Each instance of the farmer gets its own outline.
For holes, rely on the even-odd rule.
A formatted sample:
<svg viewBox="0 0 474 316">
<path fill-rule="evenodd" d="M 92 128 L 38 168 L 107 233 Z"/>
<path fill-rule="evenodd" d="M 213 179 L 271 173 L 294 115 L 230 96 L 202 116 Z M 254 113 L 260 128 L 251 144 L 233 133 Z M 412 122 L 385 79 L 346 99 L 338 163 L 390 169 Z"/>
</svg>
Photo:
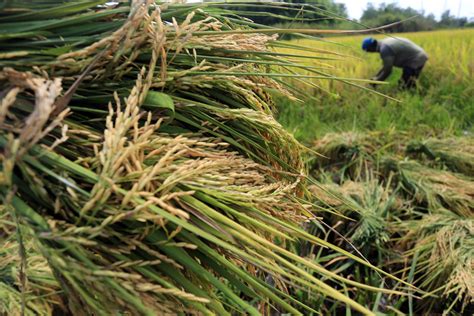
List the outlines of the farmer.
<svg viewBox="0 0 474 316">
<path fill-rule="evenodd" d="M 372 80 L 383 81 L 390 75 L 394 66 L 404 69 L 399 84 L 402 88 L 412 88 L 416 86 L 416 80 L 419 76 L 428 58 L 426 52 L 419 46 L 407 39 L 396 37 L 390 37 L 380 40 L 370 37 L 363 40 L 362 49 L 367 52 L 379 52 L 383 62 L 383 67 Z"/>
</svg>

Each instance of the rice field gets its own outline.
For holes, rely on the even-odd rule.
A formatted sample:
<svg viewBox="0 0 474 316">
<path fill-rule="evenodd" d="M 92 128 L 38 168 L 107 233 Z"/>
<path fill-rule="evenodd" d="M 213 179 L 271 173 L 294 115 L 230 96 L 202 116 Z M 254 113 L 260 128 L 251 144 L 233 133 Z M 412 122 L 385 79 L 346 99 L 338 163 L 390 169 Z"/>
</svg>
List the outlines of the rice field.
<svg viewBox="0 0 474 316">
<path fill-rule="evenodd" d="M 399 91 L 396 84 L 401 71 L 394 71 L 387 84 L 377 86 L 375 90 L 391 98 L 386 98 L 338 80 L 331 81 L 313 79 L 310 84 L 299 81 L 293 83 L 308 92 L 313 101 L 303 103 L 283 101 L 279 104 L 279 121 L 299 139 L 320 155 L 309 155 L 307 162 L 311 174 L 318 182 L 309 187 L 317 204 L 324 208 L 331 206 L 334 212 L 322 215 L 331 228 L 312 227 L 324 238 L 339 245 L 348 247 L 393 274 L 417 286 L 425 292 L 421 299 L 394 298 L 390 295 L 372 295 L 355 289 L 351 294 L 360 304 L 369 304 L 374 311 L 390 315 L 469 315 L 473 313 L 474 293 L 474 175 L 472 171 L 474 136 L 474 89 L 472 85 L 474 70 L 474 60 L 471 55 L 474 48 L 474 30 L 450 30 L 398 35 L 411 39 L 425 49 L 430 57 L 415 91 Z M 341 60 L 317 60 L 306 63 L 332 71 L 339 78 L 371 78 L 381 64 L 378 54 L 364 54 L 359 47 L 364 36 L 324 38 L 332 43 L 305 39 L 290 41 L 315 50 L 298 52 L 307 56 L 331 48 L 340 55 L 324 55 Z M 354 263 L 340 262 L 323 251 L 310 249 L 309 256 L 344 275 L 377 286 L 397 287 L 396 283 L 386 282 L 376 274 Z M 296 54 L 298 50 L 287 48 L 278 50 L 288 54 Z M 342 313 L 342 306 L 332 308 L 331 313 Z"/>
<path fill-rule="evenodd" d="M 458 29 L 454 30 L 444 30 L 425 32 L 394 34 L 388 36 L 398 36 L 407 38 L 413 41 L 422 47 L 429 54 L 429 60 L 424 71 L 424 75 L 431 81 L 445 78 L 458 83 L 466 82 L 472 79 L 474 66 L 472 58 L 472 50 L 474 46 L 474 30 L 470 29 Z M 378 53 L 373 54 L 367 53 L 361 50 L 361 42 L 367 35 L 356 35 L 358 36 L 340 37 L 331 37 L 321 38 L 321 41 L 307 39 L 291 41 L 297 44 L 315 49 L 324 49 L 348 56 L 347 58 L 339 57 L 342 61 L 329 61 L 330 67 L 334 67 L 334 75 L 343 77 L 368 78 L 377 71 L 380 64 Z M 344 87 L 337 82 L 320 81 L 318 84 L 326 88 L 333 86 L 338 87 Z M 290 53 L 296 51 L 289 49 L 280 49 L 279 51 Z M 384 35 L 373 35 L 373 37 L 380 39 L 387 37 Z M 300 55 L 310 55 L 310 52 L 301 52 Z M 439 86 L 437 80 L 435 86 Z M 339 92 L 343 90 L 336 90 Z"/>
<path fill-rule="evenodd" d="M 428 135 L 459 135 L 474 132 L 474 89 L 472 85 L 474 74 L 474 61 L 471 54 L 474 49 L 474 30 L 468 29 L 399 34 L 422 46 L 430 57 L 420 79 L 419 89 L 418 93 L 406 93 L 397 89 L 397 81 L 402 72 L 397 68 L 388 80 L 389 84 L 378 86 L 376 90 L 401 102 L 396 102 L 338 81 L 314 80 L 316 84 L 329 92 L 323 92 L 319 89 L 298 83 L 309 93 L 314 100 L 301 105 L 297 103 L 287 104 L 286 100 L 281 103 L 279 120 L 303 142 L 308 141 L 332 131 L 371 130 L 386 130 L 392 128 L 407 131 L 415 131 L 415 137 L 421 133 Z M 330 72 L 340 77 L 371 78 L 378 70 L 381 64 L 378 54 L 369 54 L 362 51 L 360 47 L 363 36 L 325 38 L 338 45 L 319 41 L 303 40 L 292 41 L 314 49 L 331 49 L 343 55 L 336 61 L 316 61 L 327 68 L 326 72 Z M 297 51 L 282 47 L 281 52 L 295 53 Z M 311 55 L 311 52 L 299 51 L 299 54 Z M 384 36 L 374 36 L 379 39 Z M 334 57 L 332 54 L 325 57 Z"/>
<path fill-rule="evenodd" d="M 339 59 L 354 60 L 336 46 L 312 49 L 312 62 L 302 54 L 312 42 L 279 42 L 275 33 L 289 31 L 264 28 L 239 17 L 219 3 L 165 4 L 150 1 L 86 1 L 20 0 L 3 3 L 0 13 L 0 315 L 313 315 L 470 313 L 473 301 L 472 278 L 473 149 L 471 136 L 458 136 L 470 128 L 461 120 L 440 137 L 444 125 L 428 126 L 432 137 L 412 137 L 411 130 L 349 131 L 342 133 L 312 132 L 308 126 L 293 126 L 283 119 L 301 116 L 297 111 L 344 100 L 345 94 L 375 96 L 365 87 L 368 81 L 342 72 Z M 388 103 L 389 87 L 374 94 Z M 455 107 L 464 96 L 453 93 Z M 290 47 L 298 53 L 282 52 Z M 342 79 L 350 86 L 339 86 Z M 301 100 L 312 100 L 301 107 Z M 310 5 L 304 10 L 318 10 Z"/>
</svg>

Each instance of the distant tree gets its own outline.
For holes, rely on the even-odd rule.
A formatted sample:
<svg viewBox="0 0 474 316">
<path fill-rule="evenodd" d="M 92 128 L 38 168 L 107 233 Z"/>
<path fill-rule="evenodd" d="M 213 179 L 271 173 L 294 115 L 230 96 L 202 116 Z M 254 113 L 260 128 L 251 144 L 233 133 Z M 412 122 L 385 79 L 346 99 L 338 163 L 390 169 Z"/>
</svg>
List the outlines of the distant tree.
<svg viewBox="0 0 474 316">
<path fill-rule="evenodd" d="M 339 13 L 342 15 L 342 16 L 347 18 L 348 16 L 348 11 L 346 5 L 342 3 L 338 3 L 336 4 L 338 8 Z"/>
<path fill-rule="evenodd" d="M 361 21 L 368 21 L 376 19 L 379 13 L 379 12 L 376 8 L 373 3 L 368 3 L 366 8 L 363 13 L 361 19 Z"/>
<path fill-rule="evenodd" d="M 425 16 L 424 12 L 420 12 L 412 8 L 402 8 L 395 4 L 394 3 L 388 4 L 383 3 L 376 7 L 371 3 L 369 3 L 366 8 L 361 18 L 361 23 L 372 27 L 377 26 L 385 25 L 397 22 L 404 21 L 403 23 L 396 25 L 389 30 L 389 32 L 412 32 L 428 30 L 432 30 L 437 28 L 460 27 L 469 26 L 467 18 L 457 18 L 451 15 L 449 10 L 443 13 L 439 22 L 437 22 L 433 14 Z"/>
<path fill-rule="evenodd" d="M 457 18 L 454 16 L 450 14 L 450 10 L 446 10 L 441 16 L 440 22 L 439 23 L 440 27 L 463 27 L 467 25 L 469 20 L 465 17 Z"/>
<path fill-rule="evenodd" d="M 474 27 L 474 18 L 470 18 L 467 22 L 466 27 Z"/>
</svg>

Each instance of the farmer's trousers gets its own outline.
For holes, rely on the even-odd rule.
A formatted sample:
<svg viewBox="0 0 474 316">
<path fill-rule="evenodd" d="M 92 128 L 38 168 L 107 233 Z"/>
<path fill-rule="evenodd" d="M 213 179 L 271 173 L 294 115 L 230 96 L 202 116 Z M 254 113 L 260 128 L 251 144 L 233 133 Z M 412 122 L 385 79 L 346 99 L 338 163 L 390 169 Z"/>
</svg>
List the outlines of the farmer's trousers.
<svg viewBox="0 0 474 316">
<path fill-rule="evenodd" d="M 399 86 L 403 89 L 410 89 L 416 87 L 416 82 L 419 77 L 424 66 L 423 64 L 422 66 L 418 68 L 404 67 L 402 76 L 399 82 Z"/>
</svg>

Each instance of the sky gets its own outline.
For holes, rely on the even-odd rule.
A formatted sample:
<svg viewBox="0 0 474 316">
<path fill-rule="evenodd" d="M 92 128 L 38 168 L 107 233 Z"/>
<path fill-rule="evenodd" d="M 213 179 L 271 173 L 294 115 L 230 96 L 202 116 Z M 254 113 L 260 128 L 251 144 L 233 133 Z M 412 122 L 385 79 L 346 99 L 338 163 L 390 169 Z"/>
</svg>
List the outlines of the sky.
<svg viewBox="0 0 474 316">
<path fill-rule="evenodd" d="M 474 17 L 474 0 L 397 0 L 335 0 L 335 2 L 344 3 L 347 7 L 350 18 L 359 19 L 367 5 L 367 3 L 372 2 L 377 8 L 380 3 L 397 3 L 401 7 L 411 7 L 417 10 L 423 10 L 427 14 L 433 13 L 438 20 L 444 11 L 449 9 L 451 11 L 451 15 L 458 16 L 459 11 L 461 17 Z M 461 11 L 459 9 L 461 5 Z"/>
</svg>

